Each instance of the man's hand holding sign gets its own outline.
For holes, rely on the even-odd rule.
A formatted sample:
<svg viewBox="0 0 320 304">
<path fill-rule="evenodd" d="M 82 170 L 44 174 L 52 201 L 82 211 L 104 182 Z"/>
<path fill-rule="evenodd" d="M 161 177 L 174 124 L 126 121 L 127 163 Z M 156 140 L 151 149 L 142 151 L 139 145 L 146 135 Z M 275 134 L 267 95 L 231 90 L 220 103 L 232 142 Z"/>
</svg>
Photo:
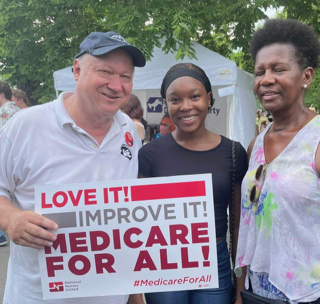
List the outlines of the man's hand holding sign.
<svg viewBox="0 0 320 304">
<path fill-rule="evenodd" d="M 45 246 L 50 247 L 56 239 L 56 235 L 54 233 L 47 231 L 47 229 L 55 231 L 58 229 L 58 225 L 54 222 L 38 214 L 31 211 L 22 211 L 13 206 L 5 197 L 0 197 L 0 202 L 3 206 L 6 204 L 8 208 L 5 212 L 5 214 L 2 214 L 5 221 L 4 226 L 10 238 L 15 244 L 19 245 L 33 248 L 38 249 L 44 248 Z"/>
</svg>

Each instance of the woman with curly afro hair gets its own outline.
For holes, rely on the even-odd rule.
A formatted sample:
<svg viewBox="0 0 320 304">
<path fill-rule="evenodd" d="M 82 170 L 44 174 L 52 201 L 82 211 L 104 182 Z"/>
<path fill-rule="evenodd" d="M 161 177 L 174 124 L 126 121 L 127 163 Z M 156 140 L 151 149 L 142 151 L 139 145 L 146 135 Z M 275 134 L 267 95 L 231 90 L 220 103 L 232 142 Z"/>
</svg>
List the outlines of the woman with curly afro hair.
<svg viewBox="0 0 320 304">
<path fill-rule="evenodd" d="M 253 294 L 246 292 L 242 293 L 244 302 L 250 297 L 254 297 L 256 302 L 249 303 L 278 303 L 282 301 L 289 303 L 320 303 L 320 147 L 320 116 L 308 109 L 304 102 L 305 93 L 311 84 L 317 67 L 320 48 L 317 35 L 310 27 L 296 20 L 270 20 L 254 34 L 250 50 L 255 63 L 254 72 L 255 76 L 254 90 L 264 109 L 272 114 L 273 120 L 251 143 L 248 149 L 249 168 L 242 184 L 241 218 L 236 263 L 237 276 L 246 275 L 250 278 Z"/>
</svg>

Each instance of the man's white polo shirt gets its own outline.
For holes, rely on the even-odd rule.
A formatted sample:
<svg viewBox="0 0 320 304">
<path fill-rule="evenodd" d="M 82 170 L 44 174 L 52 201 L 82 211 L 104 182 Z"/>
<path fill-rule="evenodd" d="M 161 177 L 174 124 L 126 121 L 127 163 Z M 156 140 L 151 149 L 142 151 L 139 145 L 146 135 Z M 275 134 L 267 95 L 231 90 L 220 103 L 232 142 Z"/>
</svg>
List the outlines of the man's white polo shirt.
<svg viewBox="0 0 320 304">
<path fill-rule="evenodd" d="M 32 107 L 25 111 L 18 112 L 0 131 L 0 195 L 12 200 L 14 205 L 21 210 L 34 210 L 34 186 L 39 185 L 45 185 L 114 180 L 137 178 L 138 170 L 138 151 L 141 145 L 135 126 L 128 116 L 119 111 L 115 115 L 113 123 L 108 133 L 100 145 L 86 132 L 74 123 L 65 109 L 63 99 L 73 93 L 62 93 L 58 99 L 44 105 Z M 7 280 L 4 300 L 4 304 L 38 304 L 43 303 L 40 282 L 39 268 L 36 250 L 16 245 L 11 241 Z M 112 296 L 110 297 L 82 298 L 63 300 L 49 300 L 44 302 L 57 304 L 74 303 L 125 304 L 128 296 Z"/>
</svg>

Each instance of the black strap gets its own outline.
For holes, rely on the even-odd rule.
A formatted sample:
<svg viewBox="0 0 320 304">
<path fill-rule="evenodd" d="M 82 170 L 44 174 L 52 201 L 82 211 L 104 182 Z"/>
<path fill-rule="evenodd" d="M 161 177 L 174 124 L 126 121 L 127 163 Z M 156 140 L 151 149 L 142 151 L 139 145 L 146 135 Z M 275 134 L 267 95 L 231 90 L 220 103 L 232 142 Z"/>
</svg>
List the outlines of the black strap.
<svg viewBox="0 0 320 304">
<path fill-rule="evenodd" d="M 232 303 L 234 303 L 236 299 L 236 277 L 234 272 L 234 268 L 235 266 L 233 262 L 232 256 L 233 250 L 233 244 L 234 238 L 233 233 L 234 229 L 235 209 L 234 199 L 235 197 L 235 190 L 236 170 L 236 158 L 235 145 L 235 141 L 232 141 L 232 189 L 231 187 L 232 192 L 230 205 L 229 212 L 230 212 L 229 217 L 229 230 L 230 234 L 229 253 L 232 264 L 233 284 L 233 295 Z"/>
</svg>

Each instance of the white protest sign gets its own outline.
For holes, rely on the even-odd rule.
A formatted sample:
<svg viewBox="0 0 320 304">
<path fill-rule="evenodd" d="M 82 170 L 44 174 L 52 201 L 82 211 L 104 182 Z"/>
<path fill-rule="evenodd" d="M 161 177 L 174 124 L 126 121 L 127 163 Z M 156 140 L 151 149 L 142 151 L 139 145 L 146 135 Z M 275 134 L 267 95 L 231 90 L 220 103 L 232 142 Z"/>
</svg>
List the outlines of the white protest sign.
<svg viewBox="0 0 320 304">
<path fill-rule="evenodd" d="M 226 87 L 219 89 L 218 90 L 219 97 L 225 97 L 223 96 L 233 95 L 234 93 L 234 86 L 232 85 L 233 86 Z"/>
<path fill-rule="evenodd" d="M 218 279 L 215 226 L 211 174 L 115 181 L 35 187 L 36 211 L 58 223 L 57 239 L 51 248 L 38 251 L 43 294 L 44 299 L 69 298 L 179 290 L 210 288 L 218 288 Z"/>
</svg>

